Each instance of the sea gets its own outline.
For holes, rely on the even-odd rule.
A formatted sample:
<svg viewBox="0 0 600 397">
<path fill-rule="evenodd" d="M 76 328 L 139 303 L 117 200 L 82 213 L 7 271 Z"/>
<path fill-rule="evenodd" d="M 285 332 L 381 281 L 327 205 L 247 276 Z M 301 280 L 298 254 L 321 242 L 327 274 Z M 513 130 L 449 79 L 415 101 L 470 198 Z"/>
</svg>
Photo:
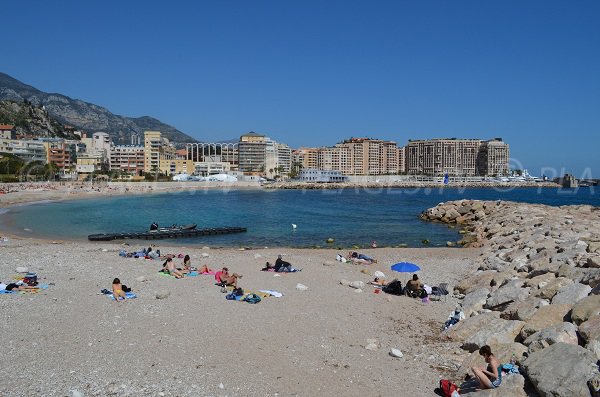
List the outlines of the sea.
<svg viewBox="0 0 600 397">
<path fill-rule="evenodd" d="M 369 247 L 374 240 L 379 247 L 406 245 L 410 247 L 441 246 L 460 240 L 459 230 L 442 224 L 420 221 L 419 213 L 442 202 L 461 199 L 500 200 L 545 204 L 554 206 L 584 204 L 600 206 L 600 191 L 593 187 L 572 189 L 554 188 L 445 188 L 404 188 L 317 190 L 207 190 L 83 199 L 66 201 L 36 203 L 11 207 L 0 212 L 0 223 L 3 229 L 18 235 L 67 240 L 86 240 L 88 235 L 100 233 L 145 231 L 153 221 L 162 226 L 196 223 L 198 228 L 233 226 L 247 227 L 247 232 L 239 234 L 206 236 L 184 239 L 168 240 L 168 244 L 192 246 L 231 247 Z M 139 241 L 140 248 L 148 243 Z"/>
</svg>

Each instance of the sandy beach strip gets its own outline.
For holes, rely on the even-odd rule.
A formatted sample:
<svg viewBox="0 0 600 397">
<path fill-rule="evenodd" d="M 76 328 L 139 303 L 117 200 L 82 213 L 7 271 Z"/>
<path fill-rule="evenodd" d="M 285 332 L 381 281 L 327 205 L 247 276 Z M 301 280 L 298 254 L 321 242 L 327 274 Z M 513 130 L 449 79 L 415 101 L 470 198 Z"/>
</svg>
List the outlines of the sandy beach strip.
<svg viewBox="0 0 600 397">
<path fill-rule="evenodd" d="M 378 259 L 378 263 L 370 266 L 344 264 L 335 260 L 336 250 L 283 249 L 239 250 L 202 247 L 169 247 L 166 242 L 158 247 L 163 252 L 190 254 L 195 267 L 207 263 L 212 269 L 228 265 L 231 270 L 244 274 L 240 284 L 246 290 L 273 289 L 286 294 L 281 298 L 268 297 L 258 304 L 227 301 L 211 276 L 190 277 L 180 280 L 158 275 L 161 261 L 118 257 L 119 249 L 132 250 L 143 247 L 109 243 L 66 243 L 13 238 L 0 244 L 0 279 L 6 281 L 15 275 L 16 266 L 25 266 L 39 274 L 42 283 L 53 283 L 47 290 L 33 295 L 0 295 L 2 348 L 0 354 L 0 371 L 5 374 L 0 381 L 0 388 L 5 396 L 45 395 L 56 396 L 74 395 L 73 390 L 85 395 L 176 396 L 382 396 L 393 395 L 430 396 L 441 378 L 457 368 L 464 356 L 457 344 L 438 340 L 439 329 L 457 302 L 451 296 L 446 301 L 425 303 L 410 298 L 373 293 L 374 288 L 368 284 L 361 293 L 338 283 L 342 279 L 367 282 L 376 269 L 405 282 L 410 274 L 392 274 L 388 266 L 401 260 L 419 263 L 422 281 L 432 286 L 444 281 L 452 285 L 472 271 L 479 249 L 419 249 L 381 248 L 364 251 Z M 113 277 L 118 277 L 138 294 L 138 299 L 117 304 L 99 293 L 102 288 L 110 289 Z M 267 260 L 274 260 L 278 253 L 304 271 L 281 276 L 259 270 Z M 396 359 L 388 354 L 391 348 L 401 349 L 405 357 Z M 376 340 L 377 350 L 365 350 L 369 339 Z M 156 299 L 157 292 L 170 293 L 166 299 Z M 295 289 L 298 283 L 306 285 L 307 291 Z"/>
</svg>

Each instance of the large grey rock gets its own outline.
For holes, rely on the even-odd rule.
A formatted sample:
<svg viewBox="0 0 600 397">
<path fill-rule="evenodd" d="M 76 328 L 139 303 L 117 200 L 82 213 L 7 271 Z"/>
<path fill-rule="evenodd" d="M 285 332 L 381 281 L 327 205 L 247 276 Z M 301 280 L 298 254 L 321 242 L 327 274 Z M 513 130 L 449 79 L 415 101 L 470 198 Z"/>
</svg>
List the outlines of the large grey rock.
<svg viewBox="0 0 600 397">
<path fill-rule="evenodd" d="M 523 363 L 523 368 L 526 372 L 529 379 L 541 397 L 589 397 L 590 393 L 587 383 L 597 372 L 595 363 L 596 359 L 593 353 L 579 346 L 561 343 L 557 343 L 549 347 L 531 354 Z"/>
<path fill-rule="evenodd" d="M 472 313 L 476 313 L 480 311 L 486 303 L 490 290 L 487 288 L 481 288 L 466 295 L 463 300 L 462 305 L 463 311 L 466 317 L 470 317 Z"/>
<path fill-rule="evenodd" d="M 600 286 L 600 269 L 584 269 L 585 272 L 579 281 L 583 284 L 589 285 L 590 287 L 595 288 L 595 287 Z"/>
<path fill-rule="evenodd" d="M 556 278 L 554 274 L 555 273 L 546 273 L 539 275 L 526 280 L 524 285 L 535 289 L 539 289 L 544 287 L 549 284 L 548 283 Z"/>
<path fill-rule="evenodd" d="M 600 256 L 594 256 L 592 257 L 588 257 L 586 263 L 586 267 L 595 268 L 600 268 Z"/>
<path fill-rule="evenodd" d="M 591 317 L 600 315 L 600 295 L 591 295 L 584 298 L 575 304 L 572 310 L 571 319 L 575 324 L 579 325 L 587 320 Z"/>
<path fill-rule="evenodd" d="M 522 329 L 520 334 L 522 339 L 524 339 L 545 328 L 563 322 L 570 320 L 568 315 L 572 307 L 571 305 L 564 304 L 556 305 L 550 305 L 539 308 L 535 314 L 528 320 Z"/>
<path fill-rule="evenodd" d="M 525 323 L 520 321 L 504 320 L 499 317 L 499 312 L 489 312 L 465 319 L 449 329 L 445 334 L 451 339 L 457 341 L 462 341 L 462 348 L 471 352 L 479 349 L 481 346 L 486 345 L 506 343 L 513 343 Z"/>
<path fill-rule="evenodd" d="M 540 307 L 548 305 L 550 303 L 546 300 L 542 300 L 541 298 L 530 296 L 523 300 L 511 303 L 501 314 L 501 318 L 507 319 L 514 320 L 526 321 L 530 319 Z"/>
<path fill-rule="evenodd" d="M 600 359 L 600 341 L 598 340 L 591 340 L 586 344 L 585 348 L 590 351 L 596 356 L 599 361 Z"/>
<path fill-rule="evenodd" d="M 485 308 L 492 309 L 499 307 L 499 306 L 518 301 L 525 299 L 529 295 L 530 287 L 521 288 L 524 283 L 523 280 L 512 280 L 494 292 L 489 297 L 486 302 Z"/>
<path fill-rule="evenodd" d="M 470 276 L 463 279 L 455 285 L 454 289 L 460 293 L 465 295 L 476 290 L 483 288 L 489 288 L 491 281 L 499 277 L 499 273 L 491 270 L 485 271 L 480 271 Z M 497 284 L 501 284 L 496 280 Z"/>
<path fill-rule="evenodd" d="M 523 344 L 529 347 L 529 352 L 532 353 L 559 342 L 576 345 L 578 345 L 577 326 L 568 322 L 565 322 L 553 325 L 545 328 L 533 334 L 523 341 Z"/>
<path fill-rule="evenodd" d="M 590 318 L 586 321 L 579 325 L 579 332 L 583 339 L 588 343 L 593 340 L 600 340 L 600 316 L 595 316 Z"/>
<path fill-rule="evenodd" d="M 543 299 L 552 299 L 560 289 L 571 284 L 573 284 L 573 280 L 564 277 L 560 277 L 552 280 L 544 287 L 539 289 L 535 294 L 537 296 Z"/>
<path fill-rule="evenodd" d="M 588 296 L 588 295 L 592 289 L 590 286 L 579 283 L 575 283 L 562 288 L 561 288 L 553 298 L 552 301 L 553 304 L 574 304 L 584 298 Z"/>
</svg>

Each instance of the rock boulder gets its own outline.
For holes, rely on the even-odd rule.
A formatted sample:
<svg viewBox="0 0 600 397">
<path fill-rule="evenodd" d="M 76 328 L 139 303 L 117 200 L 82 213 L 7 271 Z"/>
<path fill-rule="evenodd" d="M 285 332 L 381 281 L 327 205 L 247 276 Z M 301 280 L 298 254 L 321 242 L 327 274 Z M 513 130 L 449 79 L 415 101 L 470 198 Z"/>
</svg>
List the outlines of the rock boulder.
<svg viewBox="0 0 600 397">
<path fill-rule="evenodd" d="M 590 286 L 579 283 L 574 283 L 560 289 L 557 293 L 552 299 L 552 304 L 574 304 L 588 296 L 588 295 L 592 289 Z"/>
<path fill-rule="evenodd" d="M 590 318 L 579 326 L 579 332 L 583 339 L 588 343 L 593 340 L 597 340 L 600 341 L 600 316 L 595 316 Z"/>
<path fill-rule="evenodd" d="M 529 352 L 531 353 L 548 347 L 549 346 L 560 342 L 568 344 L 578 345 L 577 326 L 568 322 L 563 322 L 563 323 L 552 325 L 541 330 L 528 337 L 523 343 L 524 345 L 529 347 Z"/>
<path fill-rule="evenodd" d="M 556 305 L 550 305 L 539 308 L 536 312 L 526 323 L 522 329 L 520 334 L 523 340 L 524 339 L 543 329 L 569 320 L 569 316 L 568 315 L 572 306 L 566 304 Z"/>
<path fill-rule="evenodd" d="M 597 373 L 596 358 L 593 353 L 579 346 L 562 343 L 558 343 L 531 354 L 523 363 L 523 368 L 537 391 L 541 397 L 589 397 L 590 393 L 587 383 Z"/>
<path fill-rule="evenodd" d="M 600 295 L 591 295 L 586 297 L 581 300 L 573 307 L 571 315 L 571 319 L 575 324 L 579 325 L 587 320 L 591 317 L 596 316 L 600 316 Z"/>
</svg>

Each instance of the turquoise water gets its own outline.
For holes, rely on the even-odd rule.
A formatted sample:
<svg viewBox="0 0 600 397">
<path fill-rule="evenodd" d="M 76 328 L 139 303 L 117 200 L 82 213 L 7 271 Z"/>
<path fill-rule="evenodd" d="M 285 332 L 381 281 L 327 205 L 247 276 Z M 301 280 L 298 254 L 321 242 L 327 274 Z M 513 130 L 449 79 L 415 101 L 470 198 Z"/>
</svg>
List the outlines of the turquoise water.
<svg viewBox="0 0 600 397">
<path fill-rule="evenodd" d="M 60 239 L 86 239 L 88 234 L 146 230 L 151 222 L 155 221 L 162 225 L 198 223 L 198 227 L 240 226 L 249 228 L 247 233 L 233 235 L 207 236 L 190 239 L 168 240 L 170 244 L 224 246 L 282 246 L 303 247 L 326 246 L 325 240 L 330 237 L 335 239 L 334 247 L 367 246 L 375 239 L 380 246 L 395 246 L 399 244 L 422 246 L 422 239 L 429 239 L 432 246 L 444 246 L 446 242 L 461 239 L 456 230 L 440 224 L 424 222 L 418 218 L 420 212 L 443 201 L 460 199 L 507 200 L 553 205 L 588 204 L 600 206 L 600 197 L 593 188 L 563 189 L 510 188 L 506 189 L 389 189 L 380 190 L 366 189 L 327 190 L 259 190 L 201 191 L 135 196 L 126 196 L 37 204 L 15 207 L 0 216 L 0 220 L 15 233 Z M 298 225 L 294 231 L 292 224 Z"/>
</svg>

